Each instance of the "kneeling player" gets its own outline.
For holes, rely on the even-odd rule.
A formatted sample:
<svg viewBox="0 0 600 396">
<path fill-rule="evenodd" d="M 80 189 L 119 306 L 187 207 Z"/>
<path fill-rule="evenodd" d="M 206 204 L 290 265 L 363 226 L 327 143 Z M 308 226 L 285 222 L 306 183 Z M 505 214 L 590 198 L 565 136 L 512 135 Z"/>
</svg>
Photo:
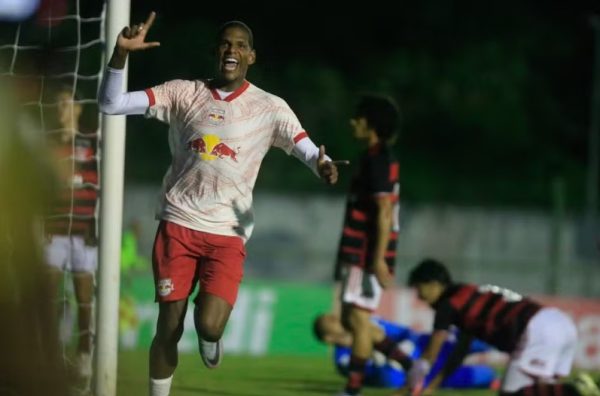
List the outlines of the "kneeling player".
<svg viewBox="0 0 600 396">
<path fill-rule="evenodd" d="M 545 307 L 512 291 L 491 285 L 478 286 L 453 282 L 448 269 L 436 260 L 426 259 L 412 270 L 409 277 L 409 285 L 416 289 L 419 297 L 435 310 L 434 331 L 422 358 L 414 362 L 408 377 L 409 386 L 414 394 L 420 394 L 424 381 L 448 336 L 448 330 L 452 324 L 460 329 L 459 340 L 441 371 L 425 389 L 425 393 L 431 393 L 454 368 L 459 365 L 468 350 L 469 340 L 474 336 L 511 355 L 502 383 L 500 394 L 504 396 L 547 396 L 551 395 L 572 396 L 600 396 L 600 390 L 590 377 L 584 374 L 578 376 L 573 384 L 556 382 L 559 377 L 569 376 L 577 345 L 577 330 L 571 318 L 557 308 Z"/>
<path fill-rule="evenodd" d="M 313 324 L 313 330 L 316 337 L 322 342 L 335 346 L 334 357 L 336 368 L 340 374 L 347 376 L 348 372 L 351 352 L 352 338 L 351 333 L 344 329 L 338 317 L 332 314 L 322 314 L 317 317 Z M 413 332 L 410 328 L 377 318 L 373 318 L 371 325 L 373 332 L 381 332 L 394 342 L 399 355 L 403 349 L 408 358 L 404 363 L 403 367 L 411 367 L 411 361 L 420 357 L 430 338 L 429 334 Z M 388 360 L 379 351 L 374 351 L 373 358 L 366 362 L 364 383 L 371 386 L 395 388 L 405 385 L 406 381 L 406 371 L 393 360 Z M 447 388 L 488 388 L 497 386 L 498 382 L 495 372 L 491 367 L 484 365 L 463 365 L 455 370 L 441 385 Z M 426 381 L 430 381 L 443 365 L 448 355 L 455 345 L 455 339 L 448 339 L 445 344 L 431 372 Z M 473 340 L 469 353 L 478 353 L 492 350 L 490 346 L 478 340 Z"/>
</svg>

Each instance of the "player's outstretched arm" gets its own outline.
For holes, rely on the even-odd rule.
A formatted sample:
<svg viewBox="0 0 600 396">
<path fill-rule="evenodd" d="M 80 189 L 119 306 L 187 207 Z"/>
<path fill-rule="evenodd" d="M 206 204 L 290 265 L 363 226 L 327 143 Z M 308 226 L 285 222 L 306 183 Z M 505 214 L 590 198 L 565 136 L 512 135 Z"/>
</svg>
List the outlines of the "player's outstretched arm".
<svg viewBox="0 0 600 396">
<path fill-rule="evenodd" d="M 337 165 L 348 165 L 350 161 L 333 161 L 326 155 L 324 146 L 317 147 L 310 138 L 306 137 L 298 141 L 295 145 L 292 151 L 293 155 L 304 163 L 317 175 L 329 184 L 336 184 L 338 175 Z"/>
<path fill-rule="evenodd" d="M 155 20 L 156 16 L 156 12 L 151 12 L 144 23 L 137 24 L 130 26 L 124 27 L 117 39 L 116 45 L 109 63 L 109 67 L 116 69 L 123 69 L 129 52 L 133 52 L 143 50 L 160 46 L 160 43 L 155 41 L 151 42 L 146 42 L 146 37 Z"/>
<path fill-rule="evenodd" d="M 145 38 L 155 19 L 156 15 L 153 11 L 144 23 L 125 27 L 118 36 L 115 48 L 107 69 L 105 71 L 98 98 L 99 109 L 102 113 L 112 115 L 135 114 L 144 114 L 150 103 L 148 98 L 145 92 L 141 91 L 126 93 L 122 91 L 123 71 L 127 58 L 128 52 L 143 50 L 159 46 L 160 42 L 146 42 Z"/>
<path fill-rule="evenodd" d="M 452 351 L 443 365 L 439 372 L 427 387 L 424 392 L 424 395 L 430 395 L 437 389 L 444 379 L 451 375 L 462 363 L 468 353 L 473 337 L 465 332 L 461 331 L 458 336 L 458 339 Z"/>
<path fill-rule="evenodd" d="M 338 172 L 337 165 L 348 165 L 349 161 L 345 160 L 341 160 L 333 161 L 326 157 L 325 152 L 325 148 L 322 144 L 319 148 L 319 155 L 317 163 L 317 168 L 319 176 L 328 184 L 335 184 L 338 179 Z"/>
</svg>

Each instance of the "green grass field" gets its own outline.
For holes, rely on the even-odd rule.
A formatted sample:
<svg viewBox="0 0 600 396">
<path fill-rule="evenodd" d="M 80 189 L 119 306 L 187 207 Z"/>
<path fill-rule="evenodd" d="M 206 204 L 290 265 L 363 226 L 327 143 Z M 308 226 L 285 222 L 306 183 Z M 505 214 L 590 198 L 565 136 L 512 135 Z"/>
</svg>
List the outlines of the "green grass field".
<svg viewBox="0 0 600 396">
<path fill-rule="evenodd" d="M 333 395 L 342 390 L 345 380 L 335 372 L 331 359 L 326 358 L 277 356 L 273 357 L 225 356 L 221 367 L 215 370 L 209 370 L 204 367 L 198 355 L 181 355 L 178 368 L 174 377 L 171 396 L 188 396 L 195 395 L 218 396 L 301 396 Z M 118 396 L 144 396 L 148 395 L 147 374 L 147 352 L 122 352 L 119 357 Z M 489 390 L 445 390 L 438 393 L 443 396 L 457 396 L 461 395 L 478 396 L 489 396 L 497 394 Z M 392 392 L 388 389 L 365 388 L 362 394 L 366 396 L 388 395 Z"/>
</svg>

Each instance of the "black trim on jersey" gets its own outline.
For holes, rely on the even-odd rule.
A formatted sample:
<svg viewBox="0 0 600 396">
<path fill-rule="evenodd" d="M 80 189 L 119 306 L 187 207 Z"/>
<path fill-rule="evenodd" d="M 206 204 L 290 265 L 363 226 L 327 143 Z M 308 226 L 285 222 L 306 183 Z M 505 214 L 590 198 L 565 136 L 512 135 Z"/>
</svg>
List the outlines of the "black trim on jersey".
<svg viewBox="0 0 600 396">
<path fill-rule="evenodd" d="M 361 248 L 364 246 L 366 238 L 362 238 L 352 237 L 344 235 L 342 238 L 341 242 L 344 247 Z"/>
<path fill-rule="evenodd" d="M 466 317 L 470 309 L 473 305 L 481 296 L 477 289 L 473 289 L 472 293 L 471 294 L 468 298 L 466 302 L 462 307 L 458 308 L 458 312 L 460 316 Z"/>
<path fill-rule="evenodd" d="M 492 293 L 490 297 L 486 302 L 481 309 L 479 313 L 479 315 L 483 317 L 487 317 L 490 313 L 494 306 L 503 298 L 501 295 Z"/>
</svg>

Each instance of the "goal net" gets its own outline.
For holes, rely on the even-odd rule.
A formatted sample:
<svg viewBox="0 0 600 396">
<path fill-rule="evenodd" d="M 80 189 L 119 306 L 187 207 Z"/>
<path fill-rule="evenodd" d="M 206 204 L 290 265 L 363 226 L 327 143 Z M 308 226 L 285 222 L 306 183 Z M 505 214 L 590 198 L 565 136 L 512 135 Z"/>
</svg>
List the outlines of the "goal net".
<svg viewBox="0 0 600 396">
<path fill-rule="evenodd" d="M 63 360 L 72 384 L 84 394 L 90 391 L 92 376 L 92 359 L 94 348 L 94 327 L 95 275 L 98 259 L 98 218 L 99 208 L 101 119 L 98 111 L 96 99 L 105 61 L 104 57 L 105 5 L 103 0 L 60 0 L 38 2 L 37 11 L 24 21 L 4 24 L 0 27 L 0 78 L 13 80 L 18 88 L 14 93 L 20 106 L 17 118 L 22 142 L 45 159 L 47 177 L 54 181 L 40 226 L 43 260 L 47 270 L 48 298 L 56 301 L 57 329 Z"/>
</svg>

